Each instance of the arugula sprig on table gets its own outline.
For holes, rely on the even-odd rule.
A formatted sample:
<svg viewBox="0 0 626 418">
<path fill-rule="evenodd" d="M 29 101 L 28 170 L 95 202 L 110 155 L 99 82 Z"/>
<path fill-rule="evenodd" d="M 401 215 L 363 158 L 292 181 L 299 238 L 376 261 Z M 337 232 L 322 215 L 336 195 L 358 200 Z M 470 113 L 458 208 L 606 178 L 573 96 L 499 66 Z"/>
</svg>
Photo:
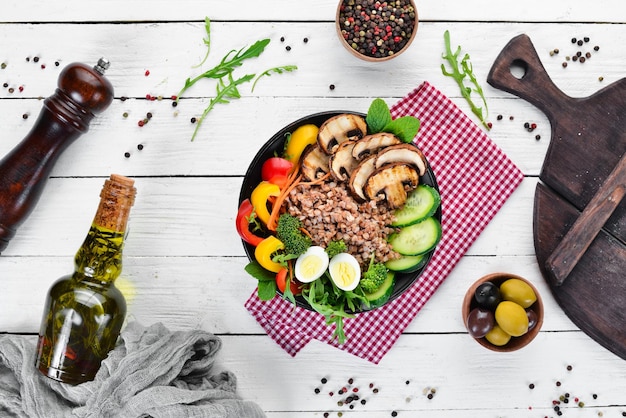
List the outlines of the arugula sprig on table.
<svg viewBox="0 0 626 418">
<path fill-rule="evenodd" d="M 242 48 L 238 51 L 233 49 L 223 57 L 219 64 L 203 73 L 193 78 L 187 78 L 184 85 L 179 92 L 177 96 L 177 101 L 186 91 L 186 90 L 202 79 L 206 78 L 211 79 L 220 79 L 232 73 L 236 68 L 241 66 L 245 60 L 258 57 L 264 50 L 266 46 L 270 43 L 270 39 L 264 39 L 256 42 L 247 48 Z"/>
<path fill-rule="evenodd" d="M 234 49 L 228 52 L 217 65 L 193 78 L 188 77 L 176 97 L 174 105 L 177 105 L 180 99 L 186 92 L 190 88 L 202 79 L 217 79 L 216 96 L 212 98 L 200 117 L 197 121 L 197 125 L 192 136 L 192 141 L 194 140 L 200 127 L 210 111 L 218 104 L 228 103 L 232 100 L 242 98 L 237 86 L 252 80 L 256 77 L 252 87 L 252 91 L 261 77 L 269 76 L 273 73 L 280 74 L 295 71 L 298 67 L 294 65 L 276 66 L 264 71 L 257 77 L 256 74 L 248 74 L 239 78 L 233 77 L 233 72 L 247 60 L 259 57 L 264 51 L 271 40 L 266 38 L 257 41 L 251 45 L 238 50 Z M 202 39 L 207 49 L 206 54 L 200 63 L 192 68 L 203 65 L 208 58 L 211 48 L 211 23 L 208 17 L 205 17 L 205 27 L 206 37 Z"/>
<path fill-rule="evenodd" d="M 207 48 L 204 58 L 200 61 L 200 63 L 192 67 L 193 68 L 197 68 L 201 66 L 205 63 L 208 58 L 211 48 L 211 31 L 210 27 L 211 23 L 209 18 L 205 16 L 205 29 L 206 37 L 202 39 L 204 43 Z"/>
<path fill-rule="evenodd" d="M 239 99 L 241 95 L 237 87 L 241 84 L 251 81 L 254 77 L 254 74 L 248 74 L 236 80 L 233 79 L 232 72 L 227 75 L 228 79 L 228 84 L 225 83 L 223 78 L 220 78 L 216 87 L 217 93 L 215 97 L 210 99 L 209 105 L 205 109 L 200 117 L 198 118 L 196 127 L 192 136 L 192 141 L 194 140 L 201 125 L 208 113 L 213 109 L 216 104 L 224 104 L 229 102 L 234 99 Z"/>
<path fill-rule="evenodd" d="M 260 74 L 257 77 L 252 86 L 251 91 L 252 92 L 253 92 L 257 83 L 261 77 L 266 76 L 271 76 L 272 73 L 281 74 L 285 72 L 291 72 L 297 70 L 297 66 L 293 65 L 285 65 L 287 66 L 282 66 L 274 67 L 264 71 Z"/>
<path fill-rule="evenodd" d="M 452 52 L 450 42 L 450 35 L 448 29 L 444 33 L 444 39 L 446 52 L 441 56 L 450 64 L 450 71 L 446 70 L 445 64 L 441 64 L 442 73 L 446 76 L 450 76 L 456 81 L 460 88 L 462 96 L 466 99 L 472 111 L 479 119 L 484 127 L 488 130 L 491 129 L 486 121 L 488 114 L 488 106 L 482 88 L 478 82 L 474 73 L 469 54 L 467 52 L 459 62 L 459 59 L 462 47 L 458 46 L 455 52 Z M 473 100 L 471 96 L 473 92 L 477 93 L 480 97 L 484 106 L 484 113 L 482 107 L 479 107 Z M 466 77 L 469 81 L 470 85 L 466 85 L 464 81 Z"/>
</svg>

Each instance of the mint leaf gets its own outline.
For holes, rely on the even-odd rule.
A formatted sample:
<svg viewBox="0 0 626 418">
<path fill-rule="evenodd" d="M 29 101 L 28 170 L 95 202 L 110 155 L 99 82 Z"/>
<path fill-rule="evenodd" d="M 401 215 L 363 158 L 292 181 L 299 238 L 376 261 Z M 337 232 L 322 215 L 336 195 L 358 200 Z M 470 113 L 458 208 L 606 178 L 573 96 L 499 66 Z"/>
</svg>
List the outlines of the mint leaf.
<svg viewBox="0 0 626 418">
<path fill-rule="evenodd" d="M 391 114 L 389 108 L 384 100 L 377 98 L 371 104 L 368 111 L 366 118 L 366 122 L 369 128 L 371 134 L 381 132 L 383 131 L 384 127 L 390 123 L 392 119 Z"/>
<path fill-rule="evenodd" d="M 265 281 L 275 281 L 275 274 L 265 269 L 256 261 L 253 261 L 244 267 L 245 271 L 249 273 L 252 277 L 256 279 L 260 282 Z"/>
<path fill-rule="evenodd" d="M 257 293 L 260 300 L 267 301 L 272 299 L 276 296 L 277 288 L 275 277 L 275 274 L 264 269 L 258 262 L 254 261 L 246 265 L 244 269 L 253 277 L 258 280 L 258 286 Z"/>
<path fill-rule="evenodd" d="M 258 289 L 257 293 L 260 300 L 267 301 L 273 299 L 276 295 L 277 290 L 277 286 L 275 281 L 259 281 L 258 285 Z"/>
<path fill-rule="evenodd" d="M 383 129 L 384 132 L 388 132 L 393 134 L 397 136 L 400 140 L 406 143 L 411 143 L 417 134 L 419 130 L 420 126 L 420 120 L 412 116 L 404 116 L 393 120 L 386 125 Z"/>
</svg>

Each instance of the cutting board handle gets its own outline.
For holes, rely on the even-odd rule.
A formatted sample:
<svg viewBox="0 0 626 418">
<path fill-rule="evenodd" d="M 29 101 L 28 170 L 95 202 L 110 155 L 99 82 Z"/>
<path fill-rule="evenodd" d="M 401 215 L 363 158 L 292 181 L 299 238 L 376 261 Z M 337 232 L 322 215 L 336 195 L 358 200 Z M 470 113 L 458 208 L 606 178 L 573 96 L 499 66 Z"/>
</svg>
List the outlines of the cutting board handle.
<svg viewBox="0 0 626 418">
<path fill-rule="evenodd" d="M 556 285 L 560 286 L 583 256 L 601 229 L 620 203 L 626 194 L 626 155 L 624 155 L 608 177 L 562 240 L 547 260 L 546 265 L 547 271 L 551 273 Z"/>
<path fill-rule="evenodd" d="M 571 98 L 563 93 L 552 81 L 545 70 L 529 37 L 525 34 L 521 34 L 510 40 L 497 57 L 487 77 L 487 82 L 494 87 L 511 93 L 530 102 L 541 110 L 552 120 L 551 116 L 565 105 Z M 515 67 L 519 67 L 525 72 L 519 76 L 515 75 L 512 70 Z"/>
</svg>

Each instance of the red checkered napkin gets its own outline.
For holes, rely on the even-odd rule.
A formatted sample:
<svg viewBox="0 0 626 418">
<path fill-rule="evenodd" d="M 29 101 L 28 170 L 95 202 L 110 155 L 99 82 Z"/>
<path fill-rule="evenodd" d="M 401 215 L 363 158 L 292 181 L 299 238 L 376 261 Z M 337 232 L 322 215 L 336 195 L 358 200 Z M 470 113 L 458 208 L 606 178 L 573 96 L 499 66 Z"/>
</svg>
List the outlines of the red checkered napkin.
<svg viewBox="0 0 626 418">
<path fill-rule="evenodd" d="M 420 119 L 421 127 L 416 139 L 417 145 L 422 149 L 435 173 L 442 198 L 442 222 L 443 236 L 426 270 L 404 294 L 385 306 L 343 321 L 347 342 L 339 347 L 332 339 L 332 328 L 326 325 L 323 315 L 296 307 L 279 297 L 267 302 L 260 301 L 254 292 L 245 305 L 271 338 L 293 356 L 313 338 L 327 343 L 377 364 L 391 348 L 405 329 L 447 276 L 522 180 L 524 175 L 493 142 L 451 101 L 426 81 L 391 108 L 392 117 L 412 115 Z"/>
</svg>

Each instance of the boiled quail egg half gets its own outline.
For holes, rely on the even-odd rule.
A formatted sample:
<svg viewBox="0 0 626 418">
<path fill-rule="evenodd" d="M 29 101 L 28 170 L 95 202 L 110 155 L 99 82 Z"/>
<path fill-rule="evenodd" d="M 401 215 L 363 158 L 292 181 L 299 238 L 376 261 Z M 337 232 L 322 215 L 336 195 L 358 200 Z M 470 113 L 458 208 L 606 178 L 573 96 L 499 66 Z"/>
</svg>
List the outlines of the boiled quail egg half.
<svg viewBox="0 0 626 418">
<path fill-rule="evenodd" d="M 322 276 L 329 266 L 329 258 L 323 247 L 317 246 L 312 246 L 307 249 L 307 251 L 298 257 L 295 264 L 295 275 L 298 280 L 303 283 L 310 283 Z"/>
<path fill-rule="evenodd" d="M 355 257 L 348 253 L 340 253 L 332 258 L 329 263 L 329 270 L 331 278 L 335 285 L 340 289 L 346 291 L 350 291 L 355 289 L 360 281 L 361 273 L 360 265 L 359 264 Z"/>
</svg>

